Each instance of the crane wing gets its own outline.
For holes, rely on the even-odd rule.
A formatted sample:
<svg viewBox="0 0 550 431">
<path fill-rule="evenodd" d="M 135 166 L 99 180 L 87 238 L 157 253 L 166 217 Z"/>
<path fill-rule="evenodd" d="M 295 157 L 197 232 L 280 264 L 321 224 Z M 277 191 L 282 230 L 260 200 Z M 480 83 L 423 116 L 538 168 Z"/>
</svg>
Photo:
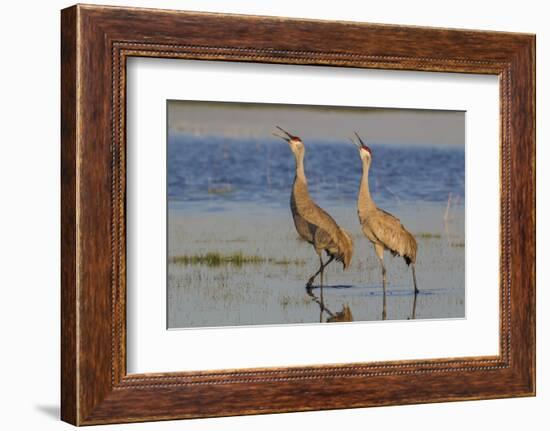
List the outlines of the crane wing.
<svg viewBox="0 0 550 431">
<path fill-rule="evenodd" d="M 415 262 L 416 258 L 417 244 L 415 239 L 411 233 L 403 226 L 399 219 L 384 210 L 378 209 L 376 217 L 369 217 L 369 223 L 375 236 L 392 254 L 403 256 L 408 263 Z"/>
<path fill-rule="evenodd" d="M 334 219 L 324 210 L 318 206 L 312 201 L 311 204 L 303 209 L 300 214 L 307 222 L 314 225 L 319 228 L 323 230 L 335 241 L 339 235 L 340 229 L 338 225 Z"/>
<path fill-rule="evenodd" d="M 291 209 L 295 222 L 296 228 L 301 236 L 311 242 L 309 239 L 312 235 L 313 244 L 317 250 L 323 249 L 337 260 L 342 261 L 345 269 L 350 264 L 353 252 L 353 242 L 351 236 L 337 225 L 335 220 L 325 211 L 314 203 L 307 191 L 307 184 L 296 179 L 291 197 Z"/>
<path fill-rule="evenodd" d="M 350 235 L 345 230 L 338 226 L 335 220 L 324 210 L 311 201 L 311 205 L 301 215 L 312 225 L 316 226 L 315 239 L 315 245 L 327 250 L 331 254 L 339 261 L 343 262 L 344 269 L 349 266 L 353 253 L 353 241 Z"/>
</svg>

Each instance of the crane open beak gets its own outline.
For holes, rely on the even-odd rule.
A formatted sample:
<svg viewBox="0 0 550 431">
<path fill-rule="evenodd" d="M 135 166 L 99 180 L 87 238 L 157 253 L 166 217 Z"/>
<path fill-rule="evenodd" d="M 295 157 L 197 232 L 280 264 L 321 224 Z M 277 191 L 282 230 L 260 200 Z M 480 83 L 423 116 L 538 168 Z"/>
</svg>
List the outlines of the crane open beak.
<svg viewBox="0 0 550 431">
<path fill-rule="evenodd" d="M 273 133 L 273 135 L 282 139 L 288 142 L 292 139 L 296 137 L 292 135 L 283 129 L 279 126 L 276 126 L 276 128 L 283 132 L 286 136 L 281 135 L 276 133 Z"/>
<path fill-rule="evenodd" d="M 370 154 L 372 154 L 371 150 L 363 141 L 356 131 L 354 131 L 355 136 L 356 136 L 359 141 L 360 144 L 355 143 L 359 147 L 357 148 L 362 148 L 366 149 L 369 153 Z"/>
<path fill-rule="evenodd" d="M 356 137 L 357 137 L 361 145 L 362 146 L 366 146 L 362 140 L 361 138 L 355 130 L 354 133 Z"/>
<path fill-rule="evenodd" d="M 272 135 L 279 138 L 284 140 L 288 142 L 290 141 L 290 139 L 286 137 L 276 133 L 272 133 Z"/>
<path fill-rule="evenodd" d="M 361 148 L 361 145 L 352 138 L 348 138 L 351 143 L 356 147 L 359 149 Z"/>
</svg>

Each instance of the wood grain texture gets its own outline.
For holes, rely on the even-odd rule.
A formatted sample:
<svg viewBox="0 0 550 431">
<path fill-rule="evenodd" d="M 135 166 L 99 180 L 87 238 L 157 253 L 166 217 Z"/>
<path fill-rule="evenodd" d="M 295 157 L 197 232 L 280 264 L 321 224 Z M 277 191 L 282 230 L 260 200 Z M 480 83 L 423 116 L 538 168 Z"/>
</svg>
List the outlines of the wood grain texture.
<svg viewBox="0 0 550 431">
<path fill-rule="evenodd" d="M 357 407 L 534 395 L 535 388 L 535 184 L 534 101 L 535 39 L 533 35 L 215 14 L 78 5 L 62 11 L 62 419 L 76 425 Z M 131 56 L 372 68 L 494 74 L 500 76 L 501 134 L 501 209 L 500 354 L 495 357 L 442 358 L 429 360 L 278 368 L 127 375 L 125 342 L 126 272 L 125 249 L 126 59 Z"/>
<path fill-rule="evenodd" d="M 63 420 L 72 423 L 77 422 L 77 349 L 77 300 L 76 291 L 77 287 L 76 274 L 76 214 L 77 210 L 76 199 L 76 80 L 76 65 L 77 61 L 76 38 L 77 31 L 76 22 L 76 9 L 72 8 L 62 15 L 61 28 L 61 205 L 61 253 L 62 257 L 61 276 L 62 289 L 61 294 L 61 312 L 62 316 L 61 327 L 61 416 Z"/>
</svg>

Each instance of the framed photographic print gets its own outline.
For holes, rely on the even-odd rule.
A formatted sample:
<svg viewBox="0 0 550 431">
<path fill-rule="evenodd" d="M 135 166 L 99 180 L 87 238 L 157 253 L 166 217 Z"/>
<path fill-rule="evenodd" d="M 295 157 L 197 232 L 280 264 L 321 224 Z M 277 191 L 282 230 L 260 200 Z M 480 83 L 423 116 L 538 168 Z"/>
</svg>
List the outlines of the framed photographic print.
<svg viewBox="0 0 550 431">
<path fill-rule="evenodd" d="M 157 10 L 81 5 L 62 10 L 62 420 L 80 425 L 526 396 L 535 395 L 535 39 L 534 35 Z"/>
</svg>

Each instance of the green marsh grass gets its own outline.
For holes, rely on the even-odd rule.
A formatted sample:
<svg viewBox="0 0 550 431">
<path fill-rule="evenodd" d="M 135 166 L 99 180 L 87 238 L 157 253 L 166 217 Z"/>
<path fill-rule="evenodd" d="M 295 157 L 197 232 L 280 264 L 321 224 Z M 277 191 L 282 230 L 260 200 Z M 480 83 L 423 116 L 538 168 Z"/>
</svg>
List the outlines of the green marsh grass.
<svg viewBox="0 0 550 431">
<path fill-rule="evenodd" d="M 210 267 L 218 267 L 224 265 L 231 265 L 240 267 L 244 265 L 255 265 L 267 263 L 277 265 L 304 265 L 305 261 L 301 259 L 283 259 L 267 258 L 256 255 L 247 255 L 241 252 L 236 252 L 229 254 L 225 254 L 218 252 L 209 252 L 204 254 L 188 255 L 175 256 L 170 259 L 170 263 L 184 265 L 204 265 Z"/>
</svg>

